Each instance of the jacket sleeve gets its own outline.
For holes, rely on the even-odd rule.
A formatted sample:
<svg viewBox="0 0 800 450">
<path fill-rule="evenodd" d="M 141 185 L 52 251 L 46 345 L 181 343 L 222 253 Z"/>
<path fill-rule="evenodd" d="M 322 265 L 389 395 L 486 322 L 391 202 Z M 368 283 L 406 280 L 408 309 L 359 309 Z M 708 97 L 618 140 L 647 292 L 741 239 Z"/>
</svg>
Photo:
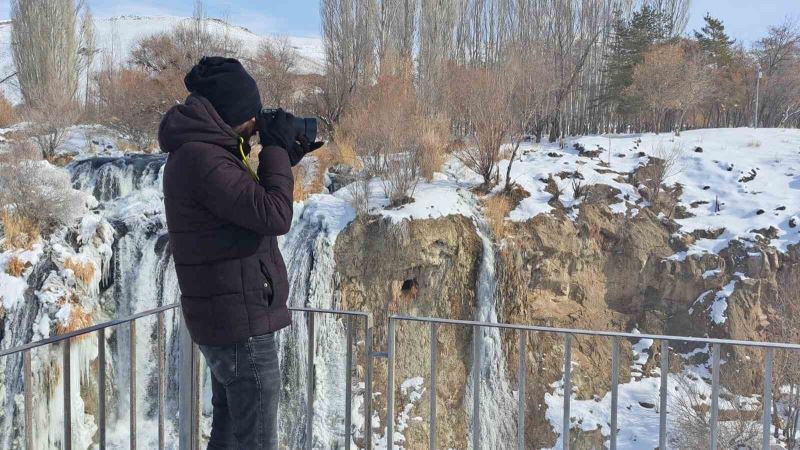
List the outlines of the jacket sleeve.
<svg viewBox="0 0 800 450">
<path fill-rule="evenodd" d="M 291 226 L 293 210 L 293 177 L 287 153 L 278 147 L 267 147 L 261 152 L 258 173 L 260 181 L 256 182 L 240 163 L 228 155 L 215 152 L 206 152 L 196 161 L 198 169 L 198 199 L 212 214 L 260 234 L 274 236 L 286 234 Z"/>
</svg>

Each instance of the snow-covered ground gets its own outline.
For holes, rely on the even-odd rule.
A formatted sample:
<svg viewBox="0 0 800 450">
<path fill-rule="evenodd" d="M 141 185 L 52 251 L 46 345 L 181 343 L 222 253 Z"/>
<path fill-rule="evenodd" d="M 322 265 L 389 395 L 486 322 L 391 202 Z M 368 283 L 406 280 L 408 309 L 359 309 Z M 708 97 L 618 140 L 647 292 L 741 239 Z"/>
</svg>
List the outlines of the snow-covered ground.
<svg viewBox="0 0 800 450">
<path fill-rule="evenodd" d="M 156 33 L 168 31 L 180 24 L 191 20 L 190 18 L 173 16 L 155 16 L 151 17 L 131 16 L 121 16 L 109 18 L 95 18 L 96 39 L 100 54 L 95 59 L 94 68 L 98 69 L 106 57 L 111 57 L 116 62 L 122 64 L 127 62 L 132 48 L 139 39 Z M 226 33 L 233 39 L 240 41 L 245 49 L 255 51 L 263 39 L 287 39 L 289 43 L 297 52 L 300 59 L 298 69 L 301 73 L 313 73 L 320 72 L 324 58 L 324 51 L 321 38 L 278 35 L 261 36 L 245 28 L 228 24 L 218 20 L 208 19 L 207 24 L 210 31 L 221 35 Z M 0 80 L 14 73 L 15 69 L 11 54 L 11 21 L 0 21 Z M 12 103 L 19 103 L 21 99 L 16 80 L 12 79 L 0 85 L 0 89 Z"/>
<path fill-rule="evenodd" d="M 774 228 L 775 237 L 768 241 L 781 252 L 800 240 L 800 129 L 709 129 L 686 131 L 675 137 L 672 133 L 598 136 L 591 136 L 569 139 L 563 150 L 556 144 L 522 143 L 510 177 L 531 195 L 510 212 L 509 221 L 525 221 L 538 215 L 552 213 L 553 209 L 549 202 L 553 196 L 545 190 L 547 179 L 552 175 L 562 192 L 559 200 L 567 210 L 575 213 L 582 200 L 574 198 L 570 178 L 560 178 L 558 174 L 579 172 L 585 185 L 605 184 L 619 190 L 618 202 L 609 206 L 614 213 L 634 215 L 647 204 L 626 176 L 654 156 L 678 149 L 675 167 L 665 182 L 669 185 L 680 184 L 683 191 L 678 204 L 688 211 L 692 217 L 676 220 L 681 227 L 680 233 L 690 233 L 697 230 L 725 230 L 717 239 L 699 239 L 688 251 L 674 255 L 673 259 L 682 260 L 691 255 L 719 252 L 735 238 L 746 242 L 765 237 L 763 231 Z M 475 214 L 476 198 L 471 189 L 480 184 L 480 178 L 453 158 L 446 163 L 430 182 L 420 181 L 413 195 L 415 202 L 391 209 L 380 179 L 370 181 L 370 212 L 388 217 L 394 220 L 435 218 L 455 214 L 471 217 Z M 587 151 L 601 150 L 596 157 L 580 156 L 576 143 Z M 350 199 L 352 186 L 332 194 L 343 199 Z M 499 174 L 505 175 L 508 159 L 499 163 Z"/>
</svg>

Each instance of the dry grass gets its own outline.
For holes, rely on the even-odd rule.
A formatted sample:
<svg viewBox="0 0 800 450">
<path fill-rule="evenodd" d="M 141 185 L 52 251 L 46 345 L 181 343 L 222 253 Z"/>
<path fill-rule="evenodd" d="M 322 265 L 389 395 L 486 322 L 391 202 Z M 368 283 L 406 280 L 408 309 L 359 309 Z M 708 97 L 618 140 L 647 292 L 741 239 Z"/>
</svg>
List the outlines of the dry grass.
<svg viewBox="0 0 800 450">
<path fill-rule="evenodd" d="M 492 231 L 493 235 L 497 238 L 501 238 L 505 236 L 507 231 L 505 220 L 512 207 L 512 203 L 508 196 L 500 194 L 483 199 L 483 205 L 484 215 Z"/>
<path fill-rule="evenodd" d="M 434 173 L 440 171 L 442 164 L 446 161 L 447 153 L 449 130 L 449 120 L 443 116 L 438 116 L 424 122 L 422 126 L 422 134 L 420 138 L 421 153 L 420 154 L 420 173 L 422 177 L 429 181 L 432 179 Z"/>
<path fill-rule="evenodd" d="M 304 201 L 310 194 L 305 187 L 307 187 L 305 177 L 306 171 L 304 166 L 298 165 L 294 167 L 293 166 L 292 171 L 294 180 L 293 191 L 293 201 Z"/>
<path fill-rule="evenodd" d="M 7 250 L 31 250 L 40 237 L 40 227 L 35 221 L 29 218 L 15 214 L 5 209 L 0 217 L 2 219 L 4 235 L 4 248 Z"/>
<path fill-rule="evenodd" d="M 88 286 L 93 281 L 95 274 L 95 266 L 90 262 L 86 262 L 74 261 L 67 257 L 64 262 L 64 268 L 72 271 L 76 278 L 84 284 L 84 286 Z"/>
<path fill-rule="evenodd" d="M 61 335 L 92 326 L 93 324 L 91 313 L 87 311 L 77 302 L 77 298 L 74 297 L 69 301 L 71 309 L 69 317 L 66 323 L 62 323 L 61 321 L 56 321 L 55 334 Z"/>
<path fill-rule="evenodd" d="M 19 118 L 12 104 L 8 101 L 4 95 L 0 91 L 0 128 L 5 128 L 18 122 Z"/>
<path fill-rule="evenodd" d="M 6 273 L 14 277 L 21 277 L 26 268 L 26 265 L 18 256 L 14 255 L 9 259 L 6 269 Z"/>
</svg>

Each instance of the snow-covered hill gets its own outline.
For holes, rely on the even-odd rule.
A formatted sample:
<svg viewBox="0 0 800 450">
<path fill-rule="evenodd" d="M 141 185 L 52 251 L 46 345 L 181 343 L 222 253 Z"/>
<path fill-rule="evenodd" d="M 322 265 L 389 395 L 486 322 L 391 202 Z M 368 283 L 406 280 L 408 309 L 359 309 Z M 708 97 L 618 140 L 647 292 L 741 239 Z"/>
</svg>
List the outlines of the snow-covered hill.
<svg viewBox="0 0 800 450">
<path fill-rule="evenodd" d="M 110 55 L 116 62 L 123 63 L 127 60 L 131 49 L 139 39 L 149 35 L 170 30 L 191 18 L 172 16 L 143 17 L 139 16 L 120 16 L 109 18 L 98 18 L 95 23 L 98 46 L 102 56 L 95 59 L 98 63 L 104 59 L 102 55 Z M 305 73 L 313 73 L 321 70 L 324 53 L 321 39 L 317 37 L 303 37 L 285 36 L 298 53 L 300 59 L 299 70 Z M 217 19 L 207 19 L 208 29 L 218 34 L 228 33 L 234 39 L 241 41 L 244 47 L 255 50 L 263 39 L 284 38 L 280 35 L 266 36 L 258 35 L 245 28 L 229 24 Z M 15 72 L 10 46 L 11 40 L 11 21 L 0 21 L 0 80 Z M 0 89 L 12 102 L 17 103 L 21 100 L 15 80 L 10 80 L 0 85 Z"/>
</svg>

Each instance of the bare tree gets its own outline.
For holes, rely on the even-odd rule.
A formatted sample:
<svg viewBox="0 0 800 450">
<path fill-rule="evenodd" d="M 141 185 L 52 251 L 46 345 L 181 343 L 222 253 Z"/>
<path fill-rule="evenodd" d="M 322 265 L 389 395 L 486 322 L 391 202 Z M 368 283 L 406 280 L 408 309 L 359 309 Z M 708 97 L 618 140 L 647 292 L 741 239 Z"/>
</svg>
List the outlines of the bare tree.
<svg viewBox="0 0 800 450">
<path fill-rule="evenodd" d="M 369 0 L 321 0 L 320 8 L 325 52 L 325 72 L 324 87 L 319 90 L 315 104 L 319 118 L 330 127 L 336 123 L 349 105 L 358 87 L 363 85 L 372 79 L 375 53 L 374 48 L 374 30 L 371 24 L 370 16 L 373 12 Z"/>
<path fill-rule="evenodd" d="M 496 184 L 498 180 L 497 168 L 502 144 L 512 130 L 509 81 L 501 70 L 452 66 L 448 92 L 450 110 L 453 118 L 461 122 L 462 128 L 466 135 L 473 140 L 474 145 L 468 145 L 455 154 L 463 164 L 483 178 L 483 188 L 487 189 Z M 469 85 L 469 89 L 463 88 Z"/>
<path fill-rule="evenodd" d="M 666 28 L 666 34 L 671 37 L 676 37 L 681 35 L 685 30 L 689 20 L 689 11 L 691 4 L 691 0 L 648 0 L 648 4 L 662 15 Z"/>
<path fill-rule="evenodd" d="M 265 40 L 261 43 L 255 56 L 251 62 L 252 72 L 258 84 L 264 104 L 279 107 L 289 107 L 297 88 L 297 77 L 295 73 L 298 59 L 297 53 L 286 38 L 281 39 Z"/>
<path fill-rule="evenodd" d="M 651 113 L 653 128 L 655 132 L 661 131 L 668 112 L 674 114 L 675 130 L 679 131 L 686 112 L 700 105 L 708 91 L 710 86 L 706 67 L 700 60 L 684 50 L 683 46 L 667 44 L 656 48 L 645 54 L 644 61 L 635 68 L 632 85 L 625 89 L 626 94 L 642 104 L 643 108 Z"/>
<path fill-rule="evenodd" d="M 85 82 L 84 89 L 84 108 L 88 108 L 90 99 L 90 87 L 92 68 L 96 55 L 101 51 L 97 46 L 95 33 L 94 18 L 88 3 L 83 3 L 83 15 L 81 19 L 80 34 L 80 47 L 78 51 L 81 61 L 81 67 L 84 73 Z"/>
<path fill-rule="evenodd" d="M 420 97 L 424 102 L 429 111 L 442 111 L 444 104 L 444 96 L 446 89 L 446 71 L 448 60 L 453 50 L 453 36 L 457 15 L 458 0 L 421 0 L 420 12 L 418 70 L 419 86 Z"/>
<path fill-rule="evenodd" d="M 34 2 L 22 0 L 11 0 L 12 31 L 12 56 L 18 72 L 17 77 L 25 103 L 31 108 L 42 108 L 54 104 L 64 104 L 73 101 L 78 88 L 78 46 L 76 28 L 76 8 L 73 0 L 43 0 Z"/>
<path fill-rule="evenodd" d="M 43 157 L 51 157 L 64 138 L 67 126 L 72 125 L 77 119 L 79 112 L 74 102 L 77 93 L 79 72 L 78 62 L 75 3 L 71 0 L 46 0 L 34 2 L 19 0 L 11 0 L 12 32 L 12 56 L 17 69 L 17 77 L 28 113 L 27 117 L 33 124 L 30 130 L 34 135 Z"/>
</svg>

